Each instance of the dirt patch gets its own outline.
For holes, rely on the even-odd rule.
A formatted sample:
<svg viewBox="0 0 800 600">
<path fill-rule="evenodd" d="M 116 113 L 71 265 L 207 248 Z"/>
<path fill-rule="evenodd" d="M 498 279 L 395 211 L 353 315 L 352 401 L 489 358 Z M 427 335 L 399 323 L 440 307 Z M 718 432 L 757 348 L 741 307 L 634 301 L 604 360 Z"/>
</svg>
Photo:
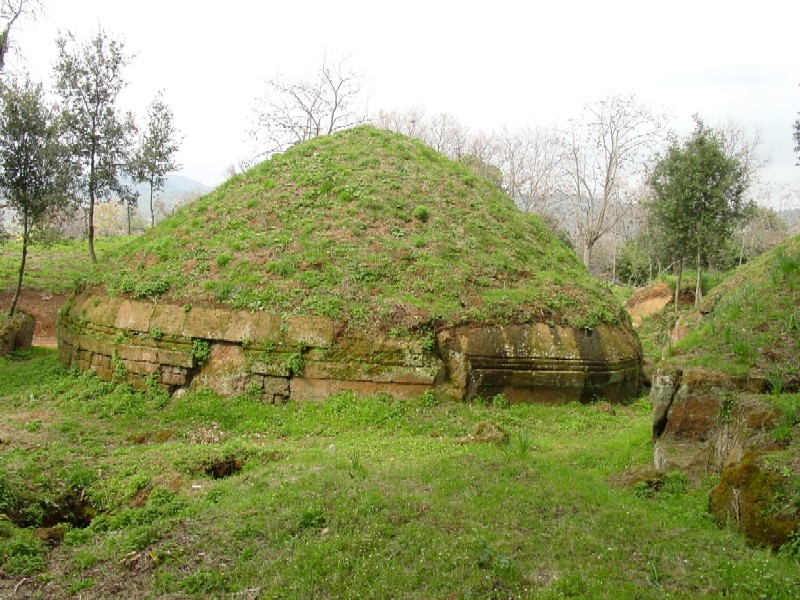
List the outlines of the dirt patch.
<svg viewBox="0 0 800 600">
<path fill-rule="evenodd" d="M 626 307 L 631 316 L 633 325 L 637 328 L 643 318 L 657 313 L 664 309 L 673 299 L 673 293 L 669 285 L 665 281 L 661 281 L 637 292 L 627 301 Z"/>
<path fill-rule="evenodd" d="M 222 479 L 233 475 L 239 472 L 244 465 L 244 459 L 240 457 L 229 456 L 215 460 L 209 461 L 202 466 L 202 470 L 206 475 L 210 476 L 214 479 Z"/>
<path fill-rule="evenodd" d="M 33 341 L 33 346 L 57 347 L 56 330 L 56 324 L 58 313 L 67 298 L 67 294 L 51 294 L 22 288 L 16 308 L 32 314 L 36 320 Z M 13 292 L 3 291 L 0 295 L 0 310 L 7 311 L 13 297 Z"/>
</svg>

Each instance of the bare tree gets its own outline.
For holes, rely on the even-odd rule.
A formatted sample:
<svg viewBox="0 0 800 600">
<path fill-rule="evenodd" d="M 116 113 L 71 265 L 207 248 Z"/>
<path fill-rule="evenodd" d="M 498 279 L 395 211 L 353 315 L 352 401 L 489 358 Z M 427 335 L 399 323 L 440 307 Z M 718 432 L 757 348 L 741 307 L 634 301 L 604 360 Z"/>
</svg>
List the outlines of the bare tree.
<svg viewBox="0 0 800 600">
<path fill-rule="evenodd" d="M 380 111 L 377 116 L 371 118 L 370 121 L 377 127 L 402 134 L 417 139 L 422 140 L 427 137 L 427 120 L 424 109 L 418 106 L 414 106 L 401 110 Z"/>
<path fill-rule="evenodd" d="M 738 160 L 743 170 L 744 183 L 748 189 L 754 189 L 757 184 L 760 172 L 769 163 L 768 159 L 761 154 L 760 150 L 762 139 L 760 131 L 748 132 L 741 124 L 730 119 L 715 128 L 720 136 L 724 152 L 729 156 Z"/>
<path fill-rule="evenodd" d="M 432 117 L 427 124 L 426 133 L 423 139 L 430 147 L 455 160 L 461 159 L 467 152 L 470 141 L 470 135 L 468 129 L 464 126 L 454 117 L 447 113 L 441 113 Z"/>
<path fill-rule="evenodd" d="M 499 166 L 503 173 L 503 188 L 522 210 L 542 215 L 548 212 L 548 206 L 552 201 L 557 185 L 557 173 L 558 157 L 555 133 L 550 130 L 525 128 L 513 131 L 503 128 L 497 138 Z"/>
<path fill-rule="evenodd" d="M 613 230 L 624 213 L 624 206 L 632 200 L 627 192 L 659 142 L 662 129 L 662 120 L 632 96 L 615 95 L 585 107 L 580 119 L 572 122 L 570 128 L 561 134 L 560 147 L 561 192 L 573 220 L 577 244 L 583 251 L 583 262 L 589 267 L 594 246 L 602 236 Z"/>
<path fill-rule="evenodd" d="M 16 22 L 22 17 L 26 15 L 34 16 L 42 9 L 39 0 L 0 0 L 0 42 L 0 72 L 4 71 L 6 56 L 11 46 L 10 39 L 10 33 Z"/>
<path fill-rule="evenodd" d="M 255 108 L 255 129 L 251 132 L 263 155 L 281 151 L 294 144 L 321 135 L 326 135 L 352 126 L 364 120 L 364 115 L 357 103 L 363 86 L 361 77 L 349 67 L 347 58 L 334 61 L 325 56 L 319 69 L 313 78 L 306 80 L 286 80 L 279 76 L 267 82 L 268 89 L 264 97 L 258 99 Z"/>
</svg>

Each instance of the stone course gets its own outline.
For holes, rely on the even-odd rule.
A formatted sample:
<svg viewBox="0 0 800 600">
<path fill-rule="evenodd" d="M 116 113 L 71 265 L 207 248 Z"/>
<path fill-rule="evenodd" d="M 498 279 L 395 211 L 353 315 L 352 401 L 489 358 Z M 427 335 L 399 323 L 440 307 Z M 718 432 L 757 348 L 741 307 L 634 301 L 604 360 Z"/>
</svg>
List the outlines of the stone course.
<svg viewBox="0 0 800 600">
<path fill-rule="evenodd" d="M 582 330 L 540 324 L 454 327 L 437 332 L 435 340 L 397 339 L 387 335 L 339 331 L 330 319 L 202 307 L 192 307 L 108 297 L 85 292 L 78 295 L 63 309 L 58 326 L 60 359 L 64 365 L 94 371 L 102 379 L 124 378 L 138 388 L 154 383 L 170 391 L 189 386 L 210 388 L 224 395 L 246 393 L 259 395 L 267 402 L 322 399 L 339 391 L 349 390 L 367 394 L 384 392 L 403 397 L 415 396 L 431 388 L 444 395 L 461 399 L 505 394 L 512 401 L 557 402 L 628 399 L 638 394 L 641 362 L 640 344 L 627 324 Z M 207 358 L 193 350 L 196 343 L 208 348 Z"/>
</svg>

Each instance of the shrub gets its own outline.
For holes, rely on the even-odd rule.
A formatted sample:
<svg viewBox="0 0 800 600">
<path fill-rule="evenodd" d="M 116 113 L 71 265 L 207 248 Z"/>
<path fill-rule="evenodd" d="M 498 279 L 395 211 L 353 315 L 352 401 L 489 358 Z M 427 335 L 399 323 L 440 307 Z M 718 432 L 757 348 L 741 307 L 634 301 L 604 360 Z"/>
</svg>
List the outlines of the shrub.
<svg viewBox="0 0 800 600">
<path fill-rule="evenodd" d="M 413 216 L 418 220 L 422 222 L 427 222 L 429 218 L 430 214 L 428 208 L 421 205 L 417 205 L 413 210 Z"/>
<path fill-rule="evenodd" d="M 210 346 L 207 340 L 195 339 L 192 342 L 192 356 L 197 364 L 198 365 L 204 364 L 210 356 Z"/>
</svg>

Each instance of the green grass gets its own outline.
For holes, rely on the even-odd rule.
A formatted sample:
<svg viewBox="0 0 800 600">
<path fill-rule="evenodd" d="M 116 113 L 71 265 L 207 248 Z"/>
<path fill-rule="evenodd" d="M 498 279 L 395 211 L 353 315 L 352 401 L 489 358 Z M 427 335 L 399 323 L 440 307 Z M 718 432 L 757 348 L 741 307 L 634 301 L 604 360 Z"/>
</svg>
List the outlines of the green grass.
<svg viewBox="0 0 800 600">
<path fill-rule="evenodd" d="M 673 349 L 674 360 L 686 365 L 702 366 L 737 375 L 758 375 L 773 379 L 778 372 L 784 380 L 800 377 L 800 311 L 798 304 L 800 291 L 800 236 L 795 236 L 737 270 L 714 289 L 705 300 L 704 311 L 708 313 L 697 328 L 693 329 L 687 337 Z"/>
<path fill-rule="evenodd" d="M 404 136 L 364 126 L 302 143 L 236 177 L 194 202 L 115 253 L 115 259 L 93 274 L 92 281 L 113 294 L 125 294 L 140 299 L 161 298 L 178 303 L 219 303 L 233 308 L 329 317 L 359 329 L 370 326 L 387 331 L 393 327 L 414 328 L 470 322 L 556 322 L 581 327 L 625 318 L 608 287 L 591 277 L 573 252 L 557 241 L 537 217 L 522 213 L 496 185 L 475 176 L 469 169 Z"/>
<path fill-rule="evenodd" d="M 607 414 L 590 405 L 544 406 L 508 405 L 500 400 L 479 404 L 442 402 L 430 393 L 411 401 L 341 394 L 319 403 L 267 406 L 244 396 L 226 399 L 202 390 L 171 399 L 159 390 L 134 395 L 128 388 L 61 371 L 53 351 L 38 350 L 0 360 L 0 440 L 0 508 L 29 520 L 23 528 L 0 518 L 0 592 L 10 593 L 25 576 L 21 589 L 38 597 L 187 597 L 532 598 L 796 597 L 800 579 L 797 558 L 750 547 L 734 530 L 716 527 L 706 512 L 711 478 L 691 487 L 684 478 L 671 477 L 656 491 L 619 483 L 651 465 L 650 406 L 644 399 Z M 61 543 L 49 549 L 32 529 L 53 509 L 77 498 L 88 500 L 97 513 L 89 527 L 66 526 Z M 510 434 L 506 444 L 468 443 L 470 433 L 481 423 L 492 423 Z M 798 421 L 789 402 L 786 409 L 790 434 Z"/>
<path fill-rule="evenodd" d="M 91 268 L 87 242 L 80 240 L 67 240 L 43 246 L 38 244 L 30 245 L 23 282 L 23 288 L 54 294 L 62 294 L 71 292 L 76 282 L 81 280 Z M 16 284 L 21 258 L 22 247 L 20 242 L 12 241 L 0 245 L 0 279 L 4 286 L 0 291 L 12 292 Z M 95 250 L 99 260 L 103 261 L 109 254 L 128 243 L 133 238 L 126 236 L 96 238 L 95 243 Z"/>
</svg>

